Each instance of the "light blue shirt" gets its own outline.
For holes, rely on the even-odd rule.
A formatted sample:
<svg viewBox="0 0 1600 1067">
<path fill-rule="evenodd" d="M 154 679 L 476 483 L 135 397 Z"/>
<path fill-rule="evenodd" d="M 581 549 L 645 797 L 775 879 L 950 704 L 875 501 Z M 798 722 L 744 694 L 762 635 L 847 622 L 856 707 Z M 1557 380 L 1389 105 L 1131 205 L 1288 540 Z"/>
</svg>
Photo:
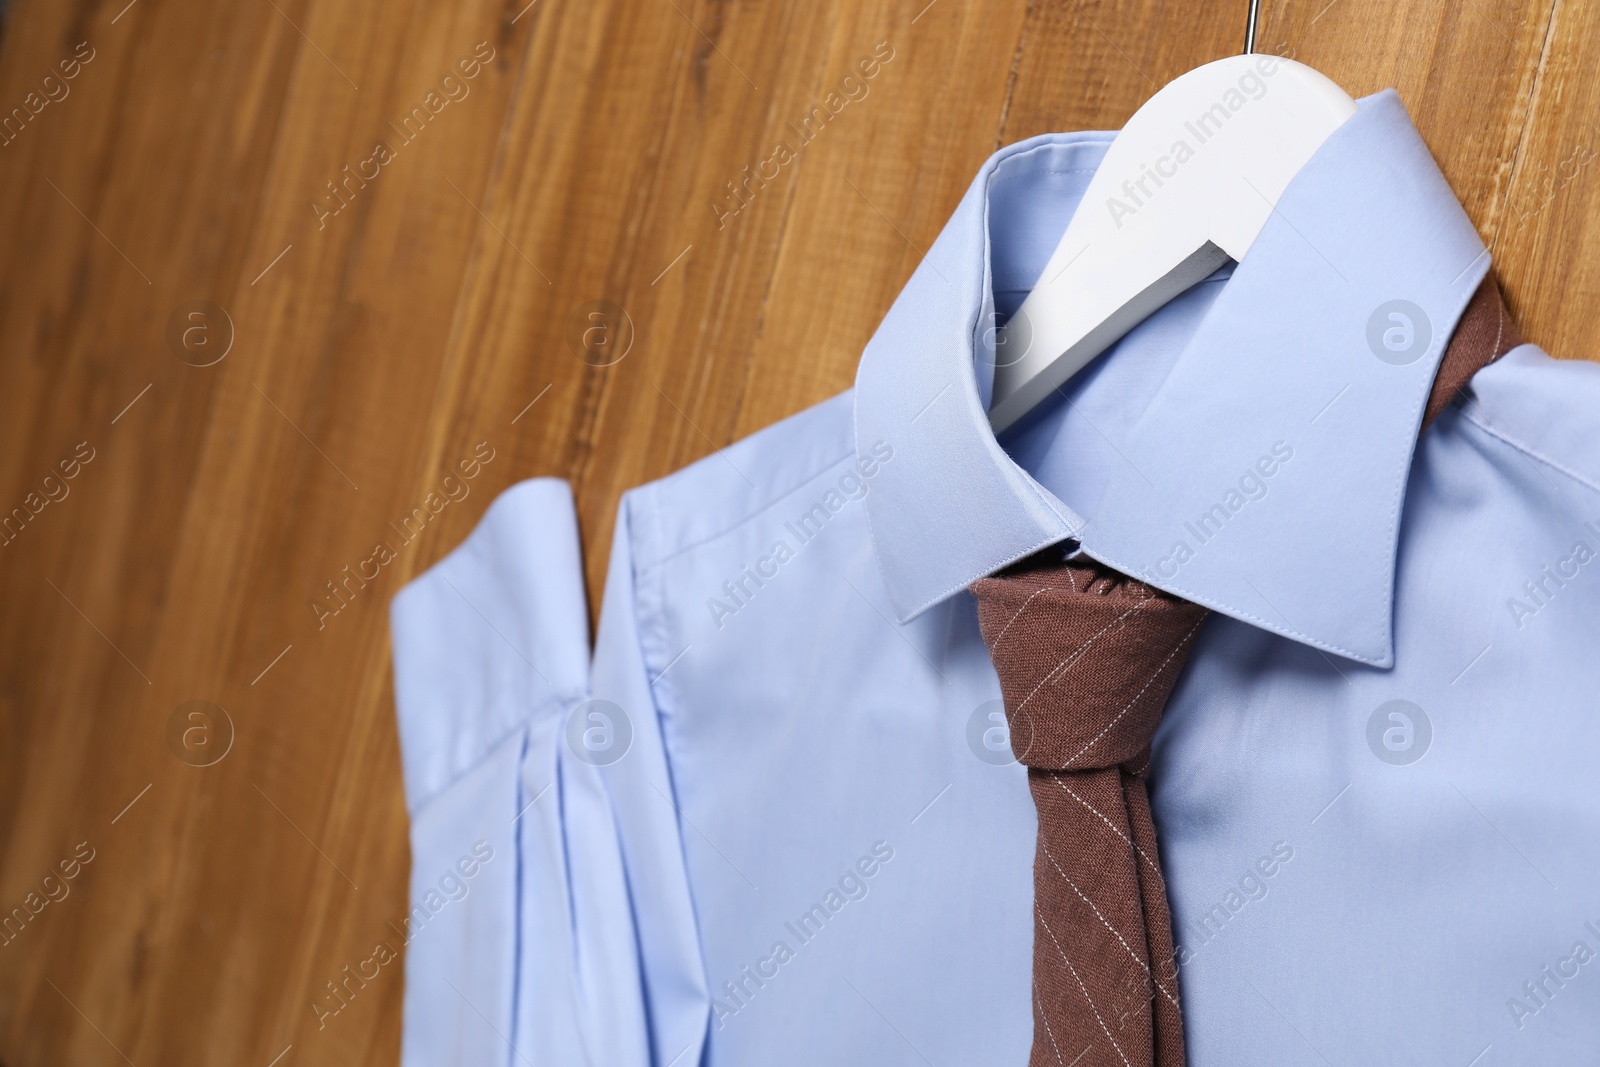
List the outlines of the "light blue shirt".
<svg viewBox="0 0 1600 1067">
<path fill-rule="evenodd" d="M 1062 544 L 1213 609 L 1159 731 L 1150 785 L 1172 910 L 1191 1065 L 1543 1064 L 1591 1059 L 1600 1043 L 1600 366 L 1555 360 L 1525 344 L 1475 376 L 1469 397 L 1417 436 L 1438 359 L 1490 259 L 1393 92 L 1368 97 L 1295 179 L 1248 255 L 1157 312 L 998 443 L 985 419 L 995 328 L 1033 286 L 1112 137 L 1102 133 L 1045 135 L 1001 149 L 983 168 L 863 353 L 856 388 L 623 497 L 591 662 L 572 500 L 563 482 L 536 479 L 505 492 L 467 542 L 395 598 L 393 651 L 414 865 L 404 1033 L 406 1064 L 658 1065 L 1024 1064 L 1030 1050 L 1033 811 L 1022 768 L 1012 762 L 968 583 L 1044 547 Z"/>
</svg>

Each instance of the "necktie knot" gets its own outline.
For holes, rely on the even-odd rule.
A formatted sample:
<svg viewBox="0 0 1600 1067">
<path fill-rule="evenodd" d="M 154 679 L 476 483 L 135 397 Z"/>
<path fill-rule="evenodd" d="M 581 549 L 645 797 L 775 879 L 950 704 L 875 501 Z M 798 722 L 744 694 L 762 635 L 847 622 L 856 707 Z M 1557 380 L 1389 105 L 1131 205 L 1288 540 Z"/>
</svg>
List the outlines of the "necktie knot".
<svg viewBox="0 0 1600 1067">
<path fill-rule="evenodd" d="M 1120 766 L 1131 773 L 1142 774 L 1148 761 L 1148 750 L 1165 702 L 1186 658 L 1186 651 L 1206 614 L 1206 609 L 1159 591 L 1083 557 L 1060 564 L 1038 556 L 971 586 L 978 602 L 980 626 L 1000 680 L 1015 755 L 1020 762 L 1035 769 L 1090 770 Z"/>
</svg>

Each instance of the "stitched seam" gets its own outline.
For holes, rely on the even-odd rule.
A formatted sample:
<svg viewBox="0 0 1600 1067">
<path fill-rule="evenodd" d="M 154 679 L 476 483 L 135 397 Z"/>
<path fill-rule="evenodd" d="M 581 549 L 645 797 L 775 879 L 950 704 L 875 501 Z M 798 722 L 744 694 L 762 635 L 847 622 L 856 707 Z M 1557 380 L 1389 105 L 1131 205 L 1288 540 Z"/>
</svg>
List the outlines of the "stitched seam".
<svg viewBox="0 0 1600 1067">
<path fill-rule="evenodd" d="M 1595 492 L 1600 493 L 1600 484 L 1588 477 L 1573 470 L 1557 460 L 1513 438 L 1480 420 L 1473 414 L 1470 408 L 1462 408 L 1461 413 L 1462 417 L 1482 431 L 1531 459 L 1539 462 L 1562 474 Z"/>
<path fill-rule="evenodd" d="M 654 717 L 665 781 L 656 786 L 651 774 L 646 777 L 674 810 L 671 818 L 674 867 L 664 876 L 677 881 L 686 893 L 690 926 L 697 940 L 702 932 L 701 902 L 688 875 L 687 839 L 677 794 L 678 769 L 667 733 L 667 722 L 673 715 L 676 694 L 672 692 L 673 679 L 658 686 L 653 666 L 666 658 L 668 624 L 665 615 L 665 574 L 641 570 L 636 563 L 648 537 L 662 538 L 662 510 L 655 498 L 659 491 L 659 483 L 653 483 L 639 491 L 624 493 L 623 500 L 627 525 L 630 580 L 629 599 L 634 618 L 635 639 L 640 668 L 644 676 L 648 713 Z M 709 990 L 710 982 L 703 954 L 696 954 L 688 962 L 687 976 Z M 631 908 L 636 874 L 628 857 L 624 856 L 624 875 Z M 646 494 L 648 507 L 634 508 L 635 494 Z M 602 776 L 602 783 L 610 798 L 611 783 Z"/>
<path fill-rule="evenodd" d="M 1249 621 L 1270 632 L 1281 633 L 1285 631 L 1295 639 L 1313 647 L 1329 651 L 1362 663 L 1374 663 L 1365 655 L 1302 633 L 1291 626 L 1268 621 L 1253 613 L 1245 611 L 1164 580 L 1164 584 L 1155 586 L 1172 594 L 1225 615 Z M 1155 585 L 1135 567 L 1119 562 L 1098 548 L 1092 548 L 1088 553 L 1094 559 L 1113 569 Z"/>
<path fill-rule="evenodd" d="M 780 491 L 769 500 L 755 507 L 724 528 L 673 550 L 668 554 L 636 571 L 642 576 L 650 574 L 659 568 L 688 553 L 731 534 L 781 503 L 785 499 L 857 454 L 853 445 L 847 453 L 829 462 L 787 488 Z"/>
<path fill-rule="evenodd" d="M 1419 442 L 1419 431 L 1434 382 L 1448 352 L 1450 338 L 1459 327 L 1468 305 L 1490 267 L 1486 262 L 1484 269 L 1472 286 L 1455 303 L 1449 335 L 1440 334 L 1439 342 L 1440 350 L 1437 358 L 1432 360 L 1432 372 L 1426 376 L 1425 387 L 1419 391 L 1407 426 L 1411 427 L 1402 461 L 1395 465 L 1386 534 L 1388 549 L 1385 560 L 1385 600 L 1387 608 L 1383 616 L 1383 624 L 1375 636 L 1392 655 L 1393 590 L 1396 574 L 1396 560 L 1398 548 L 1398 528 L 1402 504 L 1411 468 Z"/>
<path fill-rule="evenodd" d="M 1043 174 L 1069 175 L 1096 174 L 1098 168 L 1087 168 L 1059 169 L 1050 168 L 1043 170 L 1031 170 L 1024 174 L 1013 175 L 1009 174 L 997 175 L 995 182 L 1011 180 Z M 1048 151 L 1065 147 L 1060 145 L 1048 145 L 1035 148 L 1009 158 L 1020 159 L 1039 151 Z M 1078 144 L 1108 144 L 1111 142 L 1078 142 Z M 1001 166 L 1005 165 L 1008 161 L 1002 161 Z"/>
</svg>

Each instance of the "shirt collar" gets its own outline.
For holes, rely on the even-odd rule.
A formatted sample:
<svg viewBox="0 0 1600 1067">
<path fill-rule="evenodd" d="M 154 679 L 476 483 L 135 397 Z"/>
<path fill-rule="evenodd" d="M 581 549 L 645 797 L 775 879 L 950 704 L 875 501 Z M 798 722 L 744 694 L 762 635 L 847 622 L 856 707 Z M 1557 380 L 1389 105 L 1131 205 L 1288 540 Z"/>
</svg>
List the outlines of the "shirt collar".
<svg viewBox="0 0 1600 1067">
<path fill-rule="evenodd" d="M 1298 174 L 1244 260 L 1159 311 L 1062 389 L 1061 395 L 997 441 L 986 420 L 997 312 L 1008 314 L 1037 279 L 1113 135 L 1104 132 L 1048 135 L 1013 144 L 991 156 L 870 341 L 858 369 L 855 403 L 857 451 L 892 448 L 866 499 L 874 546 L 895 612 L 904 622 L 998 568 L 1071 538 L 1093 558 L 1167 591 L 1299 642 L 1375 666 L 1392 666 L 1392 596 L 1399 517 L 1413 448 L 1432 380 L 1453 327 L 1490 264 L 1487 252 L 1392 89 L 1368 98 Z"/>
</svg>

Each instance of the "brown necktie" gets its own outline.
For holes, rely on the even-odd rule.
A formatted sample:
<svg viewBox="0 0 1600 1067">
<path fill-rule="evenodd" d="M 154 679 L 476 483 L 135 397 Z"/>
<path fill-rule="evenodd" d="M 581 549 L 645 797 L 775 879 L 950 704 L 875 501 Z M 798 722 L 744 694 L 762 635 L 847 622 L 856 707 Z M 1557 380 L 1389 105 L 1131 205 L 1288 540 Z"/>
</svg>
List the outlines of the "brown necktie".
<svg viewBox="0 0 1600 1067">
<path fill-rule="evenodd" d="M 1025 766 L 1039 818 L 1035 865 L 1032 1067 L 1183 1067 L 1184 1046 L 1170 915 L 1144 778 L 1161 713 L 1207 613 L 1204 608 L 1145 585 L 1082 556 L 1064 560 L 1058 545 L 973 585 L 981 630 L 1000 680 L 1015 756 Z M 1438 369 L 1422 422 L 1425 429 L 1480 368 L 1521 342 L 1492 277 L 1486 277 L 1462 315 Z"/>
</svg>

